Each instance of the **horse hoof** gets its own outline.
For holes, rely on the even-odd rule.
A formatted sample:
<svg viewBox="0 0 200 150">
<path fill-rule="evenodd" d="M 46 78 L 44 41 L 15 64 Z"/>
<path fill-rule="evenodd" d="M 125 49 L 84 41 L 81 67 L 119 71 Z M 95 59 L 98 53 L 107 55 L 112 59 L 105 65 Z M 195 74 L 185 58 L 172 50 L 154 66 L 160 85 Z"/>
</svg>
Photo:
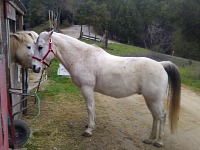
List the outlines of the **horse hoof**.
<svg viewBox="0 0 200 150">
<path fill-rule="evenodd" d="M 163 146 L 163 144 L 158 142 L 155 142 L 153 145 L 153 146 L 158 147 L 158 148 Z"/>
<path fill-rule="evenodd" d="M 143 141 L 143 143 L 148 144 L 152 144 L 153 142 L 151 140 L 147 139 Z"/>
<path fill-rule="evenodd" d="M 87 137 L 91 137 L 93 135 L 87 132 L 85 132 L 81 134 L 83 135 L 81 136 Z"/>
</svg>

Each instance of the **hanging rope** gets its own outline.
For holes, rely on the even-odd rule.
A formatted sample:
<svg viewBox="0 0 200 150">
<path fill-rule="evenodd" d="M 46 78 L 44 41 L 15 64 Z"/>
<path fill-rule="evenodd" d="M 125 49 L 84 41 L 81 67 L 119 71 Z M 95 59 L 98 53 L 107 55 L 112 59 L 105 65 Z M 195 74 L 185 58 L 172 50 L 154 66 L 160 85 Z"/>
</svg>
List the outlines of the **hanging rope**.
<svg viewBox="0 0 200 150">
<path fill-rule="evenodd" d="M 44 73 L 45 69 L 43 69 L 41 75 L 37 88 L 34 94 L 35 94 L 35 96 L 37 100 L 38 113 L 37 114 L 34 118 L 33 120 L 36 120 L 40 115 L 40 101 L 41 103 L 38 93 L 42 79 L 42 77 Z"/>
</svg>

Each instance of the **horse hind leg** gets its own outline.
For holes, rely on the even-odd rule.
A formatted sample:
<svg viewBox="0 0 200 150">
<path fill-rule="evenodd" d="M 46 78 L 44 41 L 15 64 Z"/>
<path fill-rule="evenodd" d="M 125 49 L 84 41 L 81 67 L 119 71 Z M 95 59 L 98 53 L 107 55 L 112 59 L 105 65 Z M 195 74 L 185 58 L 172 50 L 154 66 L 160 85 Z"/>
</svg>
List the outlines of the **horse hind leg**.
<svg viewBox="0 0 200 150">
<path fill-rule="evenodd" d="M 148 144 L 153 144 L 156 139 L 157 131 L 158 120 L 153 116 L 153 121 L 152 130 L 150 135 L 149 138 L 144 140 L 143 143 Z"/>
<path fill-rule="evenodd" d="M 146 144 L 152 144 L 157 147 L 162 147 L 163 145 L 162 141 L 164 133 L 164 128 L 166 121 L 166 113 L 163 107 L 163 105 L 162 101 L 160 101 L 154 102 L 156 101 L 148 102 L 146 99 L 146 103 L 153 117 L 153 121 L 152 130 L 150 135 L 149 138 L 143 141 Z M 159 131 L 158 129 L 159 126 Z M 158 135 L 158 139 L 157 137 Z"/>
<path fill-rule="evenodd" d="M 164 129 L 166 122 L 166 112 L 164 111 L 162 115 L 159 120 L 161 120 L 158 122 L 160 122 L 158 138 L 157 140 L 153 145 L 157 147 L 162 147 L 163 145 L 162 141 L 163 139 L 164 133 Z"/>
</svg>

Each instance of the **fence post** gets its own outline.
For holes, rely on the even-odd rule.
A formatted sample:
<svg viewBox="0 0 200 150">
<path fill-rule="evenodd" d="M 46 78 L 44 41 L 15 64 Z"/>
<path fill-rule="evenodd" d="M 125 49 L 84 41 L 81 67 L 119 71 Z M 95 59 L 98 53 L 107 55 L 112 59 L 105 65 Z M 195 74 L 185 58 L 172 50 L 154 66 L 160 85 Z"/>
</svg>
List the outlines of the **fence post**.
<svg viewBox="0 0 200 150">
<path fill-rule="evenodd" d="M 109 31 L 105 30 L 105 34 L 104 32 L 102 43 L 103 43 L 103 47 L 107 49 L 108 45 L 108 32 Z"/>
<path fill-rule="evenodd" d="M 79 39 L 81 39 L 83 35 L 82 28 L 82 24 L 81 27 Z"/>
</svg>

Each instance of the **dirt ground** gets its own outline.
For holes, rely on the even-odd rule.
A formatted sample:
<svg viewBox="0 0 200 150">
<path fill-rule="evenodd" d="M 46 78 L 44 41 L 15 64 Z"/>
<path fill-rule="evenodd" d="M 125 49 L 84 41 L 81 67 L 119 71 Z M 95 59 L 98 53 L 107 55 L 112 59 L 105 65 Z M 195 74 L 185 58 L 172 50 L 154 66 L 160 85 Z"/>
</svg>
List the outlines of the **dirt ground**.
<svg viewBox="0 0 200 150">
<path fill-rule="evenodd" d="M 69 27 L 65 29 L 61 29 L 61 32 L 64 34 L 66 34 L 75 38 L 79 38 L 80 34 L 81 26 L 79 25 L 76 25 Z M 90 32 L 89 34 L 89 30 L 88 26 L 84 25 L 82 27 L 82 31 L 84 35 L 89 35 L 90 33 L 90 36 L 95 37 L 94 30 L 91 26 L 90 28 Z M 119 43 L 117 42 L 112 40 L 108 40 L 108 43 Z M 97 38 L 102 39 L 102 36 L 98 35 L 96 35 Z"/>
<path fill-rule="evenodd" d="M 71 97 L 68 95 L 56 95 L 50 99 L 48 98 L 44 98 L 41 103 L 41 115 L 36 121 L 31 118 L 27 120 L 31 127 L 31 134 L 30 139 L 26 145 L 27 149 L 52 150 L 72 150 L 70 149 L 79 150 L 155 150 L 159 149 L 151 145 L 142 144 L 142 141 L 148 137 L 151 131 L 152 121 L 151 115 L 142 96 L 136 95 L 130 97 L 118 99 L 95 93 L 96 103 L 96 122 L 97 126 L 93 133 L 93 137 L 89 138 L 82 137 L 81 134 L 85 129 L 84 128 L 87 122 L 87 114 L 83 97 Z M 164 145 L 160 150 L 200 150 L 200 94 L 194 92 L 186 87 L 182 87 L 181 100 L 181 110 L 177 133 L 175 134 L 170 134 L 168 122 L 165 128 Z M 72 35 L 78 35 L 72 28 L 68 33 L 72 33 Z M 75 26 L 75 30 L 80 31 L 78 26 Z"/>
<path fill-rule="evenodd" d="M 148 137 L 150 133 L 152 124 L 152 118 L 142 96 L 136 95 L 125 98 L 117 99 L 97 93 L 95 93 L 96 105 L 96 128 L 93 132 L 93 136 L 89 138 L 83 137 L 81 135 L 87 122 L 87 113 L 83 97 L 72 97 L 66 94 L 59 94 L 52 97 L 44 97 L 41 102 L 41 113 L 38 119 L 34 120 L 32 118 L 33 114 L 29 111 L 28 117 L 27 121 L 31 128 L 31 135 L 25 147 L 29 150 L 104 150 L 155 150 L 159 149 L 151 145 L 145 145 L 142 141 Z M 160 150 L 196 150 L 200 149 L 200 115 L 198 114 L 200 111 L 200 95 L 192 91 L 187 88 L 183 87 L 181 97 L 181 110 L 180 119 L 178 125 L 178 130 L 176 134 L 170 134 L 168 122 L 165 128 L 164 145 Z"/>
</svg>

